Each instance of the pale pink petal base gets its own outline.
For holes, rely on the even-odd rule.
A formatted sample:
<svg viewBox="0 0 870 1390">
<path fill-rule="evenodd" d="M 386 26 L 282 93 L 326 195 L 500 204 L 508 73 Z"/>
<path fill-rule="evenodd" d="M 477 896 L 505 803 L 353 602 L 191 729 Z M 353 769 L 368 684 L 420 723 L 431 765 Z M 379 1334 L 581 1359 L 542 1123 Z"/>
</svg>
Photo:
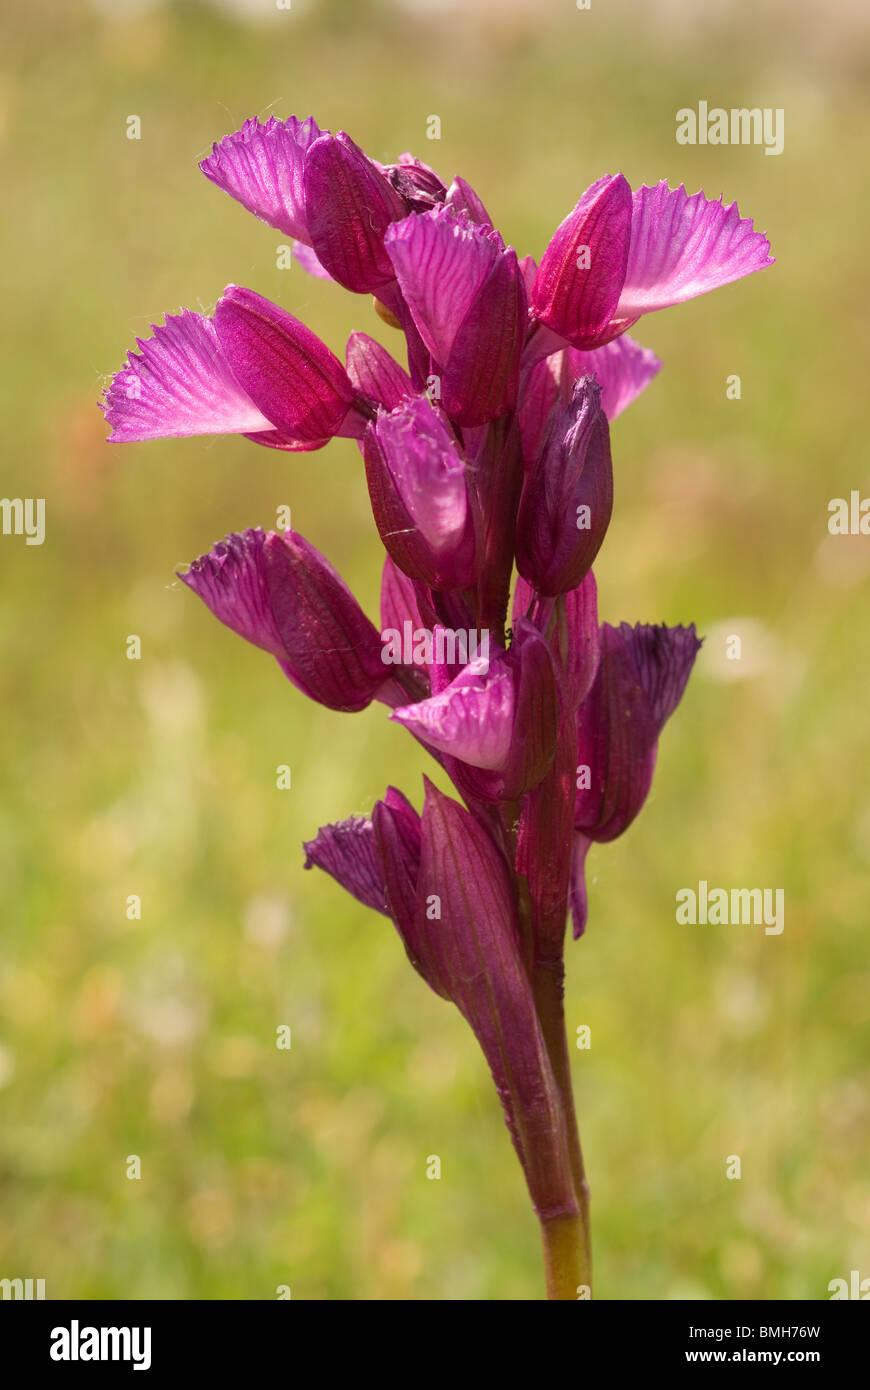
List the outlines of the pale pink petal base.
<svg viewBox="0 0 870 1390">
<path fill-rule="evenodd" d="M 179 315 L 167 315 L 165 325 L 154 327 L 152 338 L 136 341 L 140 351 L 129 353 L 126 367 L 116 374 L 100 405 L 112 430 L 109 442 L 131 442 L 158 438 L 271 431 L 274 425 L 260 412 L 235 378 L 220 347 L 213 321 L 198 313 L 183 309 Z"/>
</svg>

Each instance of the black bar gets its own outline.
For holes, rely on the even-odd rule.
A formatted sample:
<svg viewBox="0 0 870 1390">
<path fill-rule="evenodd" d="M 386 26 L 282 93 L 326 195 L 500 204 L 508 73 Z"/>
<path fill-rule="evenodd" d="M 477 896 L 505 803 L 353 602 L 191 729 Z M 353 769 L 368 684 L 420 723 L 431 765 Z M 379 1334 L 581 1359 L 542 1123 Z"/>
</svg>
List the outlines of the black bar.
<svg viewBox="0 0 870 1390">
<path fill-rule="evenodd" d="M 825 1373 L 866 1371 L 867 1311 L 846 1302 L 579 1302 L 563 1308 L 517 1314 L 513 1306 L 503 1327 L 497 1305 L 474 1304 L 474 1324 L 453 1305 L 436 1313 L 438 1340 L 432 1345 L 432 1306 L 418 1324 L 411 1307 L 378 1313 L 376 1306 L 345 1303 L 340 1308 L 299 1299 L 269 1302 L 32 1302 L 0 1300 L 0 1335 L 4 1364 L 24 1373 L 32 1369 L 62 1378 L 133 1375 L 161 1378 L 168 1372 L 215 1373 L 223 1382 L 236 1375 L 285 1373 L 289 1378 L 310 1377 L 311 1363 L 332 1370 L 343 1352 L 360 1372 L 402 1363 L 409 1377 L 424 1363 L 434 1369 L 441 1349 L 445 1374 L 469 1366 L 459 1345 L 473 1353 L 475 1362 L 496 1370 L 500 1356 L 514 1357 L 543 1317 L 553 1336 L 552 1356 L 574 1379 L 594 1382 L 602 1365 L 610 1371 L 665 1373 L 682 1367 L 691 1374 L 746 1365 L 778 1370 L 801 1366 Z M 449 1339 L 454 1329 L 463 1340 L 451 1352 Z M 107 1359 L 87 1359 L 93 1349 Z M 537 1355 L 543 1346 L 536 1334 Z"/>
</svg>

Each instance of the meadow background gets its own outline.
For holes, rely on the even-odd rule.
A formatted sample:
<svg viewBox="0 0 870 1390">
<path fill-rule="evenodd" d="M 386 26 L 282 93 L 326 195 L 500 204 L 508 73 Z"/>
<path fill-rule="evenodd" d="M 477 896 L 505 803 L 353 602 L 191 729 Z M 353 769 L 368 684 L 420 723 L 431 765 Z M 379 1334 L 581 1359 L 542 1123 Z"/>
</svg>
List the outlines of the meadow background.
<svg viewBox="0 0 870 1390">
<path fill-rule="evenodd" d="M 228 530 L 274 525 L 278 506 L 335 562 L 375 616 L 380 563 L 358 452 L 348 441 L 296 458 L 229 438 L 108 447 L 96 402 L 103 380 L 164 311 L 211 307 L 228 282 L 241 282 L 287 306 L 338 350 L 353 328 L 393 341 L 367 301 L 275 265 L 280 237 L 207 183 L 195 161 L 251 114 L 309 114 L 388 161 L 405 149 L 474 183 L 509 242 L 537 256 L 583 188 L 606 171 L 724 193 L 772 237 L 776 268 L 640 323 L 634 335 L 664 359 L 661 376 L 613 427 L 617 503 L 597 572 L 603 620 L 695 622 L 708 639 L 683 703 L 662 740 L 653 798 L 628 835 L 592 854 L 588 937 L 568 949 L 568 1024 L 591 1026 L 592 1050 L 574 1053 L 574 1073 L 592 1193 L 599 1298 L 826 1299 L 829 1279 L 870 1270 L 868 958 L 870 539 L 828 536 L 827 501 L 870 486 L 866 441 L 868 335 L 867 18 L 859 4 L 610 2 L 349 3 L 101 4 L 4 1 L 0 89 L 3 495 L 46 497 L 46 544 L 0 537 L 0 1277 L 44 1277 L 49 1298 L 272 1298 L 283 1283 L 300 1299 L 534 1299 L 542 1293 L 537 1229 L 483 1062 L 466 1024 L 411 971 L 391 925 L 303 866 L 300 845 L 324 821 L 368 810 L 390 780 L 419 799 L 423 756 L 380 707 L 345 717 L 304 702 L 268 658 L 218 625 L 173 574 Z M 676 925 L 674 893 L 704 877 L 711 885 L 784 887 L 786 931 Z M 785 150 L 676 145 L 674 112 L 697 103 L 785 108 Z M 729 633 L 743 636 L 743 662 L 725 660 Z M 274 786 L 279 763 L 292 765 L 292 791 Z M 142 921 L 126 919 L 127 895 L 141 894 Z M 740 374 L 742 400 L 726 400 L 725 377 Z M 277 1025 L 292 1027 L 292 1050 L 275 1049 Z M 441 1156 L 442 1181 L 426 1180 L 427 1155 Z M 441 116 L 441 142 L 425 140 L 428 115 Z M 127 115 L 141 116 L 142 140 L 126 139 Z M 141 637 L 142 660 L 126 659 L 127 635 Z M 742 1157 L 742 1180 L 725 1180 L 731 1154 Z M 128 1154 L 141 1157 L 141 1180 L 126 1177 Z"/>
</svg>

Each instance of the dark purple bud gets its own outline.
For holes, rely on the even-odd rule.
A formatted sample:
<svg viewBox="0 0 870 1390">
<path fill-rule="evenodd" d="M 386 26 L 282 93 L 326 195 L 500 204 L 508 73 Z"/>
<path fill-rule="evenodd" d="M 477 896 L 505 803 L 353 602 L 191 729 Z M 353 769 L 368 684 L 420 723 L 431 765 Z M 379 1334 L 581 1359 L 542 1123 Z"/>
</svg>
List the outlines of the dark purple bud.
<svg viewBox="0 0 870 1390">
<path fill-rule="evenodd" d="M 425 396 L 411 398 L 389 413 L 381 411 L 366 431 L 364 442 L 366 473 L 375 521 L 386 550 L 405 573 L 436 589 L 464 589 L 474 582 L 480 567 L 479 517 L 466 463 L 447 424 Z"/>
<path fill-rule="evenodd" d="M 612 841 L 628 827 L 643 806 L 651 784 L 660 732 L 681 698 L 700 645 L 694 627 L 632 626 L 624 623 L 617 628 L 605 623 L 602 628 L 601 663 L 590 693 L 578 712 L 578 766 L 587 772 L 578 776 L 575 824 L 588 838 L 598 841 Z"/>
<path fill-rule="evenodd" d="M 575 825 L 570 898 L 576 938 L 585 930 L 587 908 L 584 867 L 591 841 L 609 841 L 622 834 L 641 810 L 650 788 L 656 760 L 658 739 L 664 725 L 680 701 L 700 645 L 693 626 L 681 627 L 621 624 L 619 628 L 603 624 L 600 665 L 594 683 L 576 718 L 578 730 Z"/>
<path fill-rule="evenodd" d="M 612 422 L 646 387 L 661 368 L 661 362 L 653 353 L 625 334 L 593 352 L 567 347 L 540 359 L 522 372 L 519 414 L 524 459 L 531 463 L 538 457 L 550 413 L 557 402 L 569 403 L 577 380 L 588 374 L 594 376 L 602 390 L 601 404 L 608 421 Z"/>
<path fill-rule="evenodd" d="M 443 182 L 434 170 L 408 153 L 400 155 L 397 164 L 383 166 L 383 172 L 393 187 L 404 200 L 408 211 L 415 213 L 423 213 L 445 201 L 446 189 Z"/>
<path fill-rule="evenodd" d="M 608 424 L 600 404 L 600 386 L 588 375 L 576 384 L 570 404 L 553 408 L 539 457 L 526 472 L 517 523 L 517 566 L 521 575 L 543 596 L 554 596 L 576 588 L 591 568 L 609 524 L 614 500 Z"/>
<path fill-rule="evenodd" d="M 290 681 L 307 696 L 335 710 L 354 711 L 365 708 L 390 682 L 389 672 L 381 660 L 382 646 L 376 627 L 368 620 L 343 581 L 323 556 L 296 532 L 266 533 L 256 529 L 230 536 L 194 562 L 181 578 L 207 605 L 219 620 L 250 641 L 275 656 Z"/>
</svg>

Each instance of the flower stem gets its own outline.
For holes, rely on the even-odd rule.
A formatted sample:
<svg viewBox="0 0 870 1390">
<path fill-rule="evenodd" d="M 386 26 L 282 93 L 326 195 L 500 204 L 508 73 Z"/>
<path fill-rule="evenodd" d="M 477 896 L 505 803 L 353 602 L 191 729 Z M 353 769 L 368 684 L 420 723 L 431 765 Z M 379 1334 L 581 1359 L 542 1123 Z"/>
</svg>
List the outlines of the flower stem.
<svg viewBox="0 0 870 1390">
<path fill-rule="evenodd" d="M 547 1293 L 548 1300 L 575 1301 L 581 1296 L 582 1291 L 590 1289 L 590 1269 L 588 1261 L 588 1249 L 587 1232 L 582 1215 L 564 1215 L 541 1220 Z"/>
<path fill-rule="evenodd" d="M 577 1217 L 561 1218 L 563 1224 L 568 1221 L 569 1237 L 563 1229 L 558 1233 L 559 1250 L 563 1250 L 564 1242 L 571 1238 L 576 1244 L 578 1277 L 569 1296 L 577 1299 L 577 1285 L 586 1285 L 591 1298 L 591 1248 L 589 1206 L 589 1186 L 586 1178 L 576 1116 L 564 1015 L 563 988 L 564 966 L 559 962 L 539 962 L 535 971 L 534 988 L 537 1009 L 555 1080 L 561 1097 L 569 1140 L 572 1172 L 579 1210 Z M 548 1254 L 548 1238 L 545 1230 L 544 1239 L 548 1289 L 548 1297 L 565 1297 L 551 1292 L 551 1266 Z"/>
</svg>

